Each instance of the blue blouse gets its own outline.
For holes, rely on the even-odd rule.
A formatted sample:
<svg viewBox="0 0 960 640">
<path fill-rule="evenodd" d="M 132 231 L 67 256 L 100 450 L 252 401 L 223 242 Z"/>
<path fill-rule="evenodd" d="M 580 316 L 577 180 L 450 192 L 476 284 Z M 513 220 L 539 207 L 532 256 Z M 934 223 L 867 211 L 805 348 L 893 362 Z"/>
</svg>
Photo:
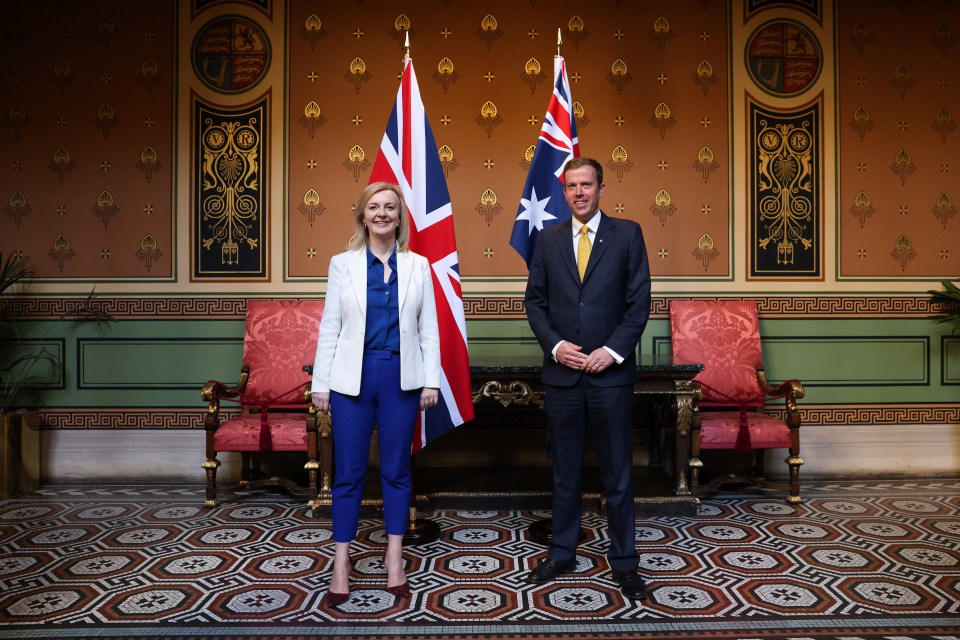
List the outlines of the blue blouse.
<svg viewBox="0 0 960 640">
<path fill-rule="evenodd" d="M 367 276 L 367 301 L 365 335 L 365 349 L 387 350 L 399 353 L 400 349 L 398 290 L 396 247 L 387 261 L 391 271 L 388 281 L 384 282 L 384 264 L 367 248 L 368 271 Z"/>
</svg>

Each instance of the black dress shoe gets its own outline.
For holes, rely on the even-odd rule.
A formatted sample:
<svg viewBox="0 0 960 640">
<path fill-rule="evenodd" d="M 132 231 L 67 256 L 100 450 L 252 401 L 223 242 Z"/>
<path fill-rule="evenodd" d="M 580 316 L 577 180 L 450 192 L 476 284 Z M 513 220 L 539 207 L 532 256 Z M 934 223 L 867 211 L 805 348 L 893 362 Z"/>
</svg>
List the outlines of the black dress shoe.
<svg viewBox="0 0 960 640">
<path fill-rule="evenodd" d="M 524 579 L 528 582 L 539 584 L 543 584 L 552 581 L 559 575 L 573 571 L 576 566 L 575 560 L 564 562 L 560 562 L 549 558 L 545 558 L 532 570 L 531 570 Z"/>
<path fill-rule="evenodd" d="M 611 571 L 613 580 L 619 585 L 621 593 L 626 597 L 631 599 L 642 600 L 646 598 L 646 586 L 640 575 L 634 570 L 625 570 L 621 571 Z"/>
</svg>

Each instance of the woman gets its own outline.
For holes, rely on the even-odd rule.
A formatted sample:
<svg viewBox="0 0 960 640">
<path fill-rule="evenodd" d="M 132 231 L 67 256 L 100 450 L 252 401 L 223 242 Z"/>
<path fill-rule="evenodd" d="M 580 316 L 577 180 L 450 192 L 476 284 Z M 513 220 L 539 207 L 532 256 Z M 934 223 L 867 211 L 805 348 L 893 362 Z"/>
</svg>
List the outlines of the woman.
<svg viewBox="0 0 960 640">
<path fill-rule="evenodd" d="M 335 608 L 349 598 L 350 544 L 356 536 L 373 426 L 377 424 L 384 514 L 388 545 L 384 561 L 388 573 L 387 590 L 398 598 L 411 596 L 402 560 L 402 539 L 408 525 L 411 489 L 410 454 L 417 413 L 437 405 L 440 380 L 439 334 L 430 267 L 427 259 L 408 250 L 409 226 L 407 210 L 398 186 L 380 182 L 365 187 L 355 207 L 355 230 L 346 251 L 331 258 L 325 303 L 320 325 L 312 383 L 312 401 L 320 411 L 331 411 L 334 436 L 335 481 L 332 490 L 332 512 L 335 553 L 330 584 L 321 604 Z"/>
</svg>

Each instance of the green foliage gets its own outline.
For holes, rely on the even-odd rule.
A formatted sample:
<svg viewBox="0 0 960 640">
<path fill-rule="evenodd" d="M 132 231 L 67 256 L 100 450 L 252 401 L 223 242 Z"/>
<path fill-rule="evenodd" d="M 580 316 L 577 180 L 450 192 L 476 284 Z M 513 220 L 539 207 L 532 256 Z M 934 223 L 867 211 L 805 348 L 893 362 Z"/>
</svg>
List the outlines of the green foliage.
<svg viewBox="0 0 960 640">
<path fill-rule="evenodd" d="M 943 290 L 929 290 L 928 292 L 931 296 L 931 303 L 939 312 L 932 317 L 935 321 L 941 323 L 952 323 L 954 326 L 954 331 L 960 329 L 960 288 L 952 282 L 944 279 L 941 283 Z"/>
<path fill-rule="evenodd" d="M 58 355 L 46 347 L 43 341 L 60 320 L 95 321 L 98 328 L 104 323 L 115 321 L 112 316 L 98 308 L 94 302 L 95 293 L 91 292 L 87 297 L 71 306 L 50 325 L 40 340 L 28 341 L 22 335 L 18 319 L 12 306 L 10 288 L 28 279 L 32 273 L 30 258 L 11 254 L 4 258 L 0 251 L 0 414 L 25 406 L 37 406 L 42 400 L 43 383 L 52 377 L 59 378 L 62 370 L 62 363 Z"/>
</svg>

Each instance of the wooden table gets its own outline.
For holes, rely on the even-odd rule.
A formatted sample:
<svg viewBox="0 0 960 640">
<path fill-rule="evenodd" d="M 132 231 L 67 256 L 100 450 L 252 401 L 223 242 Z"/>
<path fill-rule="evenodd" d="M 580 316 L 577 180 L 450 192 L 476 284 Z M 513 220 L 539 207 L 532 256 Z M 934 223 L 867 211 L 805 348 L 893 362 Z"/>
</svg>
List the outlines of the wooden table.
<svg viewBox="0 0 960 640">
<path fill-rule="evenodd" d="M 701 397 L 700 386 L 692 380 L 704 367 L 700 364 L 675 364 L 670 356 L 651 354 L 641 355 L 637 368 L 637 375 L 634 391 L 637 396 L 648 396 L 665 402 L 654 404 L 669 407 L 672 413 L 675 448 L 675 472 L 674 493 L 678 496 L 689 496 L 688 469 L 690 451 L 691 419 Z M 499 403 L 504 407 L 519 406 L 543 407 L 543 386 L 541 378 L 542 357 L 519 356 L 472 356 L 470 369 L 473 386 L 473 403 L 477 404 L 487 398 Z M 654 425 L 650 458 L 650 466 L 660 466 L 662 458 L 659 445 L 659 425 Z"/>
</svg>

